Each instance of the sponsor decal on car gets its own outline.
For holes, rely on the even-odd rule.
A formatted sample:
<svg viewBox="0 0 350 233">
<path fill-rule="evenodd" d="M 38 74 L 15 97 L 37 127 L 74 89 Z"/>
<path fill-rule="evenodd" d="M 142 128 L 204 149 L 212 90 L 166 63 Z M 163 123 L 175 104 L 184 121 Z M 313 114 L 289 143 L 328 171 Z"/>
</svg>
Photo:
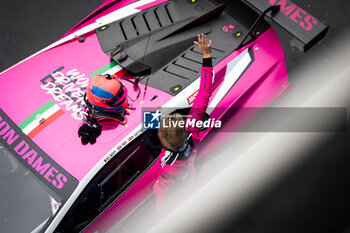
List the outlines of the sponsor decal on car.
<svg viewBox="0 0 350 233">
<path fill-rule="evenodd" d="M 196 90 L 194 93 L 187 98 L 187 101 L 190 106 L 192 105 L 194 101 L 196 96 L 197 96 L 199 90 Z"/>
<path fill-rule="evenodd" d="M 77 185 L 76 179 L 74 178 L 62 168 L 53 160 L 48 156 L 35 144 L 22 132 L 20 128 L 15 125 L 0 108 L 0 141 L 14 156 L 40 180 L 61 196 L 66 197 Z M 30 123 L 26 126 L 29 127 Z"/>
<path fill-rule="evenodd" d="M 77 120 L 82 120 L 85 114 L 84 109 L 85 105 L 84 98 L 85 91 L 89 83 L 89 77 L 86 77 L 86 75 L 81 73 L 77 68 L 73 69 L 67 71 L 64 66 L 60 67 L 40 80 L 42 84 L 41 87 L 47 94 L 51 95 L 56 102 L 58 102 L 58 105 L 64 107 L 67 112 L 70 112 L 72 117 Z"/>
<path fill-rule="evenodd" d="M 89 84 L 90 78 L 97 74 L 113 74 L 117 77 L 123 76 L 126 72 L 117 63 L 113 61 L 95 72 L 89 75 L 87 75 L 78 70 L 78 68 L 70 69 L 69 70 L 62 66 L 50 73 L 40 80 L 41 84 L 41 88 L 48 94 L 52 96 L 55 101 L 59 106 L 64 107 L 66 112 L 70 112 L 72 117 L 77 120 L 83 120 L 86 115 L 85 109 L 86 105 L 84 101 L 84 96 L 87 88 Z"/>
<path fill-rule="evenodd" d="M 290 19 L 301 27 L 305 30 L 308 31 L 313 30 L 314 26 L 318 24 L 318 20 L 317 19 L 295 4 L 294 3 L 290 3 L 286 0 L 269 0 L 270 5 L 274 6 L 275 5 L 279 5 L 280 7 L 280 11 L 290 18 Z"/>
</svg>

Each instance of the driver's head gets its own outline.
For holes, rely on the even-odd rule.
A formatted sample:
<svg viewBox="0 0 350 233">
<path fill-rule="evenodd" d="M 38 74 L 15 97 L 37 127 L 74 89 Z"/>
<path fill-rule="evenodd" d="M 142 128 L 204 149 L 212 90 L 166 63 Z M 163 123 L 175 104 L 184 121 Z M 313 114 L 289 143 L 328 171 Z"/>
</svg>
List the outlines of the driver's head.
<svg viewBox="0 0 350 233">
<path fill-rule="evenodd" d="M 169 149 L 177 151 L 179 149 L 184 145 L 187 135 L 187 133 L 184 120 L 180 114 L 178 113 L 174 113 L 174 114 L 163 116 L 161 120 L 161 127 L 158 132 L 158 135 L 162 145 Z M 183 122 L 182 125 L 178 123 Z M 181 125 L 182 127 L 179 126 Z"/>
</svg>

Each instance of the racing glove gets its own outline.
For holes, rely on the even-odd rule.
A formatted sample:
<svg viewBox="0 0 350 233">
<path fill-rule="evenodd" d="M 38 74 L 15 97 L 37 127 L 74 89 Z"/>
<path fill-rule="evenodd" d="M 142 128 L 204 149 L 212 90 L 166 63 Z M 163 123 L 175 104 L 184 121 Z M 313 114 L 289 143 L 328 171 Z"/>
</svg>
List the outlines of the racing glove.
<svg viewBox="0 0 350 233">
<path fill-rule="evenodd" d="M 96 143 L 96 139 L 100 136 L 102 131 L 102 127 L 98 124 L 92 125 L 94 126 L 90 126 L 87 124 L 83 124 L 79 129 L 78 134 L 81 139 L 82 144 L 85 145 L 89 143 L 92 144 Z"/>
</svg>

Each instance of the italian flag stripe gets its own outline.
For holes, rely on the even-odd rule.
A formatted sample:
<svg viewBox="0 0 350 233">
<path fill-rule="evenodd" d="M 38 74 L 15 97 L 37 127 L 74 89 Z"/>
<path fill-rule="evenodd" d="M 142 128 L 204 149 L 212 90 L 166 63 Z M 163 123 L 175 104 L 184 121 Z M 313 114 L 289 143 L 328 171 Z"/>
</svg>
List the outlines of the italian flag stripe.
<svg viewBox="0 0 350 233">
<path fill-rule="evenodd" d="M 19 127 L 29 138 L 33 138 L 35 136 L 45 128 L 51 123 L 59 117 L 64 114 L 64 112 L 54 101 L 50 101 L 30 116 L 19 125 Z"/>
<path fill-rule="evenodd" d="M 48 118 L 41 124 L 40 124 L 35 128 L 27 134 L 28 137 L 32 139 L 34 137 L 44 129 L 50 124 L 62 115 L 64 114 L 64 111 L 61 109 L 60 109 Z"/>
<path fill-rule="evenodd" d="M 94 77 L 97 74 L 103 74 L 107 72 L 109 70 L 117 66 L 117 63 L 114 61 L 112 61 L 112 62 L 98 70 L 90 75 L 90 77 Z"/>
<path fill-rule="evenodd" d="M 96 74 L 103 75 L 108 74 L 112 75 L 114 74 L 118 77 L 120 77 L 126 74 L 127 72 L 120 66 L 115 62 L 114 61 L 109 64 L 105 66 L 97 71 L 90 75 L 90 77 L 94 77 Z"/>
<path fill-rule="evenodd" d="M 28 126 L 29 124 L 35 120 L 36 116 L 43 113 L 49 109 L 53 106 L 55 105 L 55 103 L 54 101 L 50 101 L 35 112 L 21 123 L 18 127 L 22 130 Z"/>
<path fill-rule="evenodd" d="M 123 70 L 121 66 L 118 65 L 110 69 L 103 73 L 102 72 L 103 75 L 107 74 L 111 74 L 112 75 L 122 70 Z"/>
<path fill-rule="evenodd" d="M 125 75 L 126 74 L 128 73 L 123 69 L 122 69 L 120 70 L 116 73 L 115 74 L 116 77 L 121 77 Z"/>
</svg>

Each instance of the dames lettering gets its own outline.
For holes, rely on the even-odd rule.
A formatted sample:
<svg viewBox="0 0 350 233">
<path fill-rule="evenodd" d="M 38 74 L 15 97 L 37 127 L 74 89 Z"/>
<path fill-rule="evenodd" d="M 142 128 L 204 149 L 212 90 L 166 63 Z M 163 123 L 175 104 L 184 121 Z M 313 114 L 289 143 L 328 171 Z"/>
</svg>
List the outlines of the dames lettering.
<svg viewBox="0 0 350 233">
<path fill-rule="evenodd" d="M 30 165 L 41 175 L 48 181 L 52 183 L 52 185 L 58 189 L 61 189 L 67 181 L 67 178 L 63 175 L 57 172 L 59 171 L 53 167 L 52 167 L 50 163 L 45 163 L 43 157 L 39 156 L 37 152 L 33 149 L 29 150 L 30 148 L 28 144 L 23 140 L 13 149 L 17 152 L 17 154 L 23 157 L 21 158 L 28 161 L 26 162 Z"/>
<path fill-rule="evenodd" d="M 270 5 L 279 5 L 280 7 L 280 11 L 290 18 L 293 22 L 297 23 L 300 26 L 307 31 L 309 31 L 313 29 L 316 24 L 317 26 L 318 20 L 299 7 L 295 4 L 287 5 L 287 0 L 269 0 Z"/>
<path fill-rule="evenodd" d="M 23 140 L 18 143 L 19 134 L 17 134 L 5 120 L 4 122 L 0 115 L 0 137 L 4 140 L 3 143 L 7 143 L 10 147 L 12 144 L 16 145 L 13 150 L 19 155 L 37 172 L 42 176 L 55 187 L 60 190 L 68 180 L 68 179 L 49 163 L 45 163 L 43 157 L 38 155 L 38 154 L 35 150 L 30 148 L 29 144 L 24 140 Z"/>
<path fill-rule="evenodd" d="M 20 135 L 16 135 L 14 130 L 10 128 L 9 124 L 6 122 L 1 120 L 3 119 L 0 116 L 0 136 L 3 136 L 3 139 L 6 140 L 7 144 L 11 145 L 19 136 Z"/>
</svg>

